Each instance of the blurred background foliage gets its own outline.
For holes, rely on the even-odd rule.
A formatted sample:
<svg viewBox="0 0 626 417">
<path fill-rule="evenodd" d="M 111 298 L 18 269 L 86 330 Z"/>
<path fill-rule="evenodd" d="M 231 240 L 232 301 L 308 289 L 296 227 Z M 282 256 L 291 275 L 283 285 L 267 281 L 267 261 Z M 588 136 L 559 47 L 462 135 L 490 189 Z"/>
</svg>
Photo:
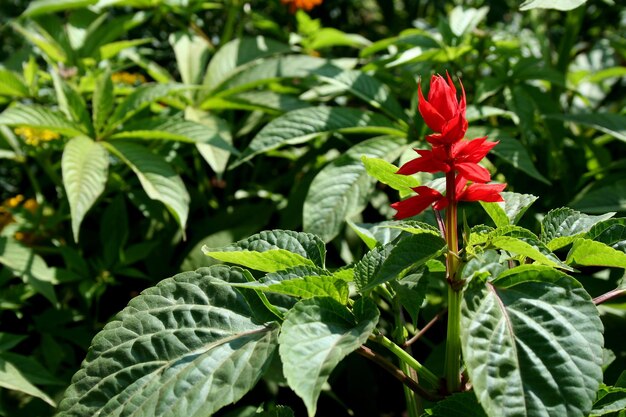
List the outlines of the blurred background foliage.
<svg viewBox="0 0 626 417">
<path fill-rule="evenodd" d="M 370 178 L 361 156 L 382 158 L 396 165 L 413 157 L 412 147 L 421 147 L 426 129 L 416 113 L 416 82 L 444 71 L 462 79 L 467 95 L 471 137 L 486 136 L 501 142 L 489 158 L 488 169 L 512 191 L 540 196 L 524 220 L 539 233 L 537 220 L 554 208 L 568 206 L 587 213 L 626 212 L 626 39 L 626 9 L 611 1 L 563 1 L 571 10 L 540 9 L 530 0 L 521 8 L 519 1 L 326 0 L 307 10 L 295 10 L 288 1 L 106 0 L 2 0 L 0 24 L 0 262 L 0 416 L 50 415 L 97 331 L 136 294 L 165 277 L 211 263 L 198 248 L 222 246 L 264 229 L 279 228 L 309 231 L 331 243 L 330 266 L 352 261 L 366 250 L 356 234 L 374 233 L 371 224 L 394 216 L 388 204 L 399 199 L 398 192 Z M 334 373 L 337 390 L 324 393 L 320 415 L 399 415 L 401 405 L 380 381 L 376 370 L 363 366 Z M 618 330 L 624 326 L 626 304 L 621 300 L 601 307 L 606 329 L 607 384 L 625 368 L 626 352 Z M 624 270 L 589 270 L 576 275 L 594 297 L 614 288 L 623 277 Z M 289 402 L 278 372 L 257 390 Z M 428 321 L 442 306 L 435 287 L 423 320 Z M 466 208 L 467 223 L 490 222 L 480 208 Z M 423 346 L 424 356 L 439 354 L 436 331 Z M 245 409 L 231 407 L 229 415 L 245 415 Z M 626 251 L 623 236 L 613 247 Z M 247 401 L 255 405 L 261 401 L 253 392 Z"/>
</svg>

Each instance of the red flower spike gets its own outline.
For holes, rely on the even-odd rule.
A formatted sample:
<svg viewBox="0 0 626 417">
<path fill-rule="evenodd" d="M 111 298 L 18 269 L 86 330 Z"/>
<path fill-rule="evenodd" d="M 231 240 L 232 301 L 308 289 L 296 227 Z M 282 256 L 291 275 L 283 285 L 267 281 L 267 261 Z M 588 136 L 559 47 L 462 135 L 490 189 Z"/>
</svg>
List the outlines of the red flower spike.
<svg viewBox="0 0 626 417">
<path fill-rule="evenodd" d="M 492 142 L 486 142 L 487 137 L 483 137 L 476 139 L 454 143 L 451 148 L 451 156 L 457 160 L 464 162 L 477 163 L 481 161 L 493 147 L 495 147 L 500 141 Z"/>
<path fill-rule="evenodd" d="M 431 188 L 424 186 L 421 186 L 411 189 L 419 195 L 394 203 L 390 206 L 397 211 L 395 218 L 400 220 L 405 218 L 414 216 L 420 213 L 434 203 L 441 201 L 446 201 L 443 205 L 440 209 L 447 206 L 447 200 L 441 193 Z"/>
<path fill-rule="evenodd" d="M 462 139 L 467 129 L 468 125 L 465 115 L 466 105 L 466 101 L 464 89 L 462 83 L 460 83 L 462 92 L 461 99 L 457 100 L 456 89 L 449 75 L 447 75 L 447 83 L 442 76 L 434 75 L 431 79 L 430 88 L 427 101 L 424 97 L 421 88 L 421 83 L 418 83 L 418 108 L 425 122 L 435 133 L 426 137 L 429 142 L 435 145 L 444 144 L 451 144 Z"/>
<path fill-rule="evenodd" d="M 458 201 L 472 201 L 495 202 L 502 202 L 504 201 L 500 193 L 503 191 L 507 184 L 482 184 L 472 183 L 457 197 Z"/>
<path fill-rule="evenodd" d="M 396 174 L 409 175 L 419 172 L 427 172 L 432 173 L 440 171 L 446 173 L 450 170 L 450 166 L 445 161 L 445 151 L 441 155 L 441 150 L 433 149 L 433 151 L 423 150 L 415 150 L 421 157 L 409 161 L 400 167 Z"/>
</svg>

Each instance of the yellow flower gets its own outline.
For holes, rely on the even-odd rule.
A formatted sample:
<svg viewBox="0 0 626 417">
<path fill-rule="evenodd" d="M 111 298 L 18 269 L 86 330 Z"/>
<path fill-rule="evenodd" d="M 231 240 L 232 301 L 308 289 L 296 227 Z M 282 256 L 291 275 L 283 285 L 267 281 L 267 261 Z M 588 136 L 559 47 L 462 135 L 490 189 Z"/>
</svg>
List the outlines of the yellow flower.
<svg viewBox="0 0 626 417">
<path fill-rule="evenodd" d="M 295 13 L 296 9 L 302 9 L 308 11 L 318 5 L 322 3 L 322 0 L 281 0 L 281 3 L 284 4 L 289 5 L 289 9 L 291 13 Z"/>
<path fill-rule="evenodd" d="M 11 208 L 14 208 L 20 205 L 24 200 L 24 196 L 20 194 L 6 200 L 4 206 Z"/>
<path fill-rule="evenodd" d="M 111 79 L 114 83 L 118 83 L 132 85 L 146 83 L 146 78 L 141 74 L 137 74 L 126 72 L 119 72 L 111 74 Z"/>
<path fill-rule="evenodd" d="M 35 213 L 36 209 L 37 209 L 38 205 L 35 199 L 31 198 L 30 198 L 26 200 L 23 205 L 24 209 L 25 209 L 31 212 L 31 213 Z"/>
<path fill-rule="evenodd" d="M 44 129 L 39 129 L 25 126 L 14 128 L 14 132 L 22 137 L 27 145 L 36 146 L 41 142 L 46 142 L 54 140 L 59 138 L 61 136 L 59 134 L 50 130 Z"/>
</svg>

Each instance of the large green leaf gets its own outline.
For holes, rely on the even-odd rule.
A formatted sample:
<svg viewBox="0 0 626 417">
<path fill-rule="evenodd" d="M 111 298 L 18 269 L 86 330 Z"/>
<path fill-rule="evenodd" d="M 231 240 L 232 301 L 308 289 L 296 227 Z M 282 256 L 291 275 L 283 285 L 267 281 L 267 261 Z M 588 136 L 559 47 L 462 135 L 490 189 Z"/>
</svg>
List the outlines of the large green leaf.
<svg viewBox="0 0 626 417">
<path fill-rule="evenodd" d="M 588 415 L 602 377 L 602 324 L 591 298 L 577 281 L 550 268 L 531 265 L 524 265 L 503 273 L 493 284 L 474 279 L 465 294 L 462 307 L 461 336 L 464 360 L 475 392 L 487 415 L 495 417 L 526 416 L 582 417 Z"/>
<path fill-rule="evenodd" d="M 72 222 L 72 229 L 75 241 L 78 241 L 80 225 L 85 215 L 100 195 L 104 191 L 108 175 L 109 157 L 107 150 L 99 143 L 85 137 L 76 137 L 69 141 L 64 149 L 62 159 L 62 167 L 63 183 L 70 206 Z"/>
<path fill-rule="evenodd" d="M 546 115 L 547 118 L 569 121 L 580 125 L 592 127 L 610 135 L 622 141 L 626 141 L 626 116 L 612 113 L 584 113 L 580 114 L 554 114 Z"/>
<path fill-rule="evenodd" d="M 595 216 L 586 215 L 569 208 L 561 208 L 550 211 L 541 221 L 542 235 L 542 240 L 547 243 L 548 248 L 553 251 L 568 245 L 588 231 L 593 225 L 613 217 L 615 213 L 611 213 Z"/>
<path fill-rule="evenodd" d="M 611 267 L 626 268 L 626 253 L 615 249 L 601 242 L 589 240 L 589 239 L 580 238 L 575 240 L 567 256 L 566 262 L 573 265 L 588 266 L 604 266 Z"/>
<path fill-rule="evenodd" d="M 441 237 L 428 233 L 413 235 L 402 238 L 399 242 L 377 247 L 366 254 L 356 265 L 354 279 L 358 289 L 362 293 L 370 290 L 381 284 L 392 280 L 401 278 L 411 271 L 422 265 L 432 258 L 439 255 L 445 247 L 445 242 Z"/>
<path fill-rule="evenodd" d="M 271 121 L 255 136 L 250 144 L 242 153 L 239 163 L 250 159 L 256 155 L 275 149 L 288 144 L 298 144 L 306 142 L 320 134 L 338 131 L 390 134 L 402 137 L 406 134 L 397 129 L 390 120 L 381 115 L 352 108 L 336 107 L 311 107 L 292 111 Z"/>
<path fill-rule="evenodd" d="M 11 270 L 15 275 L 20 277 L 36 291 L 44 296 L 53 304 L 57 304 L 57 300 L 53 285 L 55 278 L 55 272 L 53 268 L 48 267 L 45 261 L 30 248 L 28 248 L 11 238 L 5 237 L 0 237 L 0 261 L 3 265 Z"/>
<path fill-rule="evenodd" d="M 202 73 L 206 67 L 209 54 L 209 45 L 207 41 L 201 37 L 191 33 L 181 32 L 177 32 L 170 35 L 169 42 L 173 48 L 182 82 L 186 84 L 200 84 L 202 80 Z"/>
<path fill-rule="evenodd" d="M 302 265 L 324 267 L 326 250 L 323 242 L 315 235 L 286 230 L 274 230 L 270 231 L 264 231 L 222 248 L 214 249 L 204 246 L 202 249 L 205 254 L 219 260 L 245 266 L 249 268 L 267 272 L 274 272 Z"/>
<path fill-rule="evenodd" d="M 241 270 L 220 266 L 180 274 L 146 290 L 131 301 L 125 309 L 94 338 L 86 358 L 60 403 L 58 417 L 82 417 L 91 415 L 116 416 L 208 417 L 224 406 L 237 401 L 254 386 L 270 363 L 276 348 L 278 328 L 275 324 L 261 324 L 256 322 L 245 300 L 235 289 L 219 282 L 244 280 Z"/>
<path fill-rule="evenodd" d="M 204 83 L 206 86 L 213 90 L 236 72 L 237 68 L 242 66 L 247 63 L 257 59 L 276 54 L 289 52 L 291 48 L 287 45 L 261 36 L 249 37 L 239 38 L 229 42 L 222 47 L 213 57 L 210 62 L 205 76 Z"/>
<path fill-rule="evenodd" d="M 361 298 L 355 304 L 352 312 L 336 300 L 328 297 L 319 297 L 300 301 L 286 315 L 279 339 L 279 351 L 283 364 L 283 370 L 289 385 L 303 400 L 311 417 L 316 413 L 317 401 L 323 386 L 336 366 L 343 358 L 366 342 L 378 321 L 379 313 L 375 304 L 367 298 Z"/>
<path fill-rule="evenodd" d="M 321 170 L 312 181 L 304 203 L 303 214 L 303 230 L 317 235 L 327 242 L 339 234 L 345 220 L 361 212 L 366 206 L 374 189 L 375 182 L 368 174 L 360 158 L 364 155 L 368 157 L 383 157 L 389 159 L 395 159 L 401 150 L 404 139 L 385 136 L 364 141 L 352 147 L 343 155 L 332 162 Z"/>
<path fill-rule="evenodd" d="M 190 198 L 182 180 L 174 171 L 172 167 L 159 156 L 153 153 L 149 149 L 134 143 L 116 141 L 105 144 L 109 150 L 122 160 L 134 171 L 147 195 L 152 199 L 162 202 L 172 214 L 183 230 L 185 227 L 189 209 Z"/>
<path fill-rule="evenodd" d="M 26 126 L 41 129 L 47 129 L 56 132 L 72 136 L 76 136 L 84 134 L 80 127 L 74 123 L 69 121 L 60 114 L 53 112 L 47 108 L 39 105 L 27 105 L 18 104 L 5 110 L 0 116 L 0 124 L 11 126 Z"/>
<path fill-rule="evenodd" d="M 8 96 L 17 97 L 25 97 L 29 95 L 29 90 L 24 81 L 20 79 L 17 75 L 12 72 L 5 69 L 0 68 L 0 96 L 4 95 Z"/>
</svg>

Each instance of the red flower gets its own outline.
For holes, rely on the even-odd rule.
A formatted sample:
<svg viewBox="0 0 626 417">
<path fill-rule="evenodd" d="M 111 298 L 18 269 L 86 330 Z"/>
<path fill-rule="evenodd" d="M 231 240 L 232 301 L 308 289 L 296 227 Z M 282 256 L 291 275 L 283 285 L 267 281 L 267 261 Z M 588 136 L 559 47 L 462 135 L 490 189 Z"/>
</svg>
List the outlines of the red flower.
<svg viewBox="0 0 626 417">
<path fill-rule="evenodd" d="M 447 75 L 447 82 L 439 75 L 433 75 L 431 79 L 430 88 L 427 101 L 424 97 L 421 88 L 421 83 L 418 83 L 418 108 L 425 122 L 436 133 L 427 136 L 426 139 L 434 145 L 446 144 L 450 144 L 460 140 L 463 138 L 468 127 L 468 123 L 465 117 L 466 103 L 465 94 L 462 83 L 460 83 L 462 92 L 460 100 L 457 99 L 456 89 L 449 75 Z"/>
<path fill-rule="evenodd" d="M 444 208 L 448 205 L 448 201 L 442 194 L 435 190 L 426 186 L 418 186 L 420 187 L 412 188 L 418 195 L 395 203 L 390 206 L 398 211 L 395 216 L 396 219 L 403 219 L 417 215 L 430 206 L 435 203 L 434 209 L 440 210 Z"/>
<path fill-rule="evenodd" d="M 289 5 L 289 11 L 294 14 L 298 9 L 302 9 L 308 11 L 318 5 L 322 3 L 322 0 L 281 0 L 281 4 Z"/>
<path fill-rule="evenodd" d="M 502 202 L 504 201 L 500 193 L 503 191 L 507 184 L 486 184 L 474 183 L 467 185 L 468 180 L 461 175 L 456 178 L 456 201 L 472 201 L 495 202 Z"/>
</svg>

